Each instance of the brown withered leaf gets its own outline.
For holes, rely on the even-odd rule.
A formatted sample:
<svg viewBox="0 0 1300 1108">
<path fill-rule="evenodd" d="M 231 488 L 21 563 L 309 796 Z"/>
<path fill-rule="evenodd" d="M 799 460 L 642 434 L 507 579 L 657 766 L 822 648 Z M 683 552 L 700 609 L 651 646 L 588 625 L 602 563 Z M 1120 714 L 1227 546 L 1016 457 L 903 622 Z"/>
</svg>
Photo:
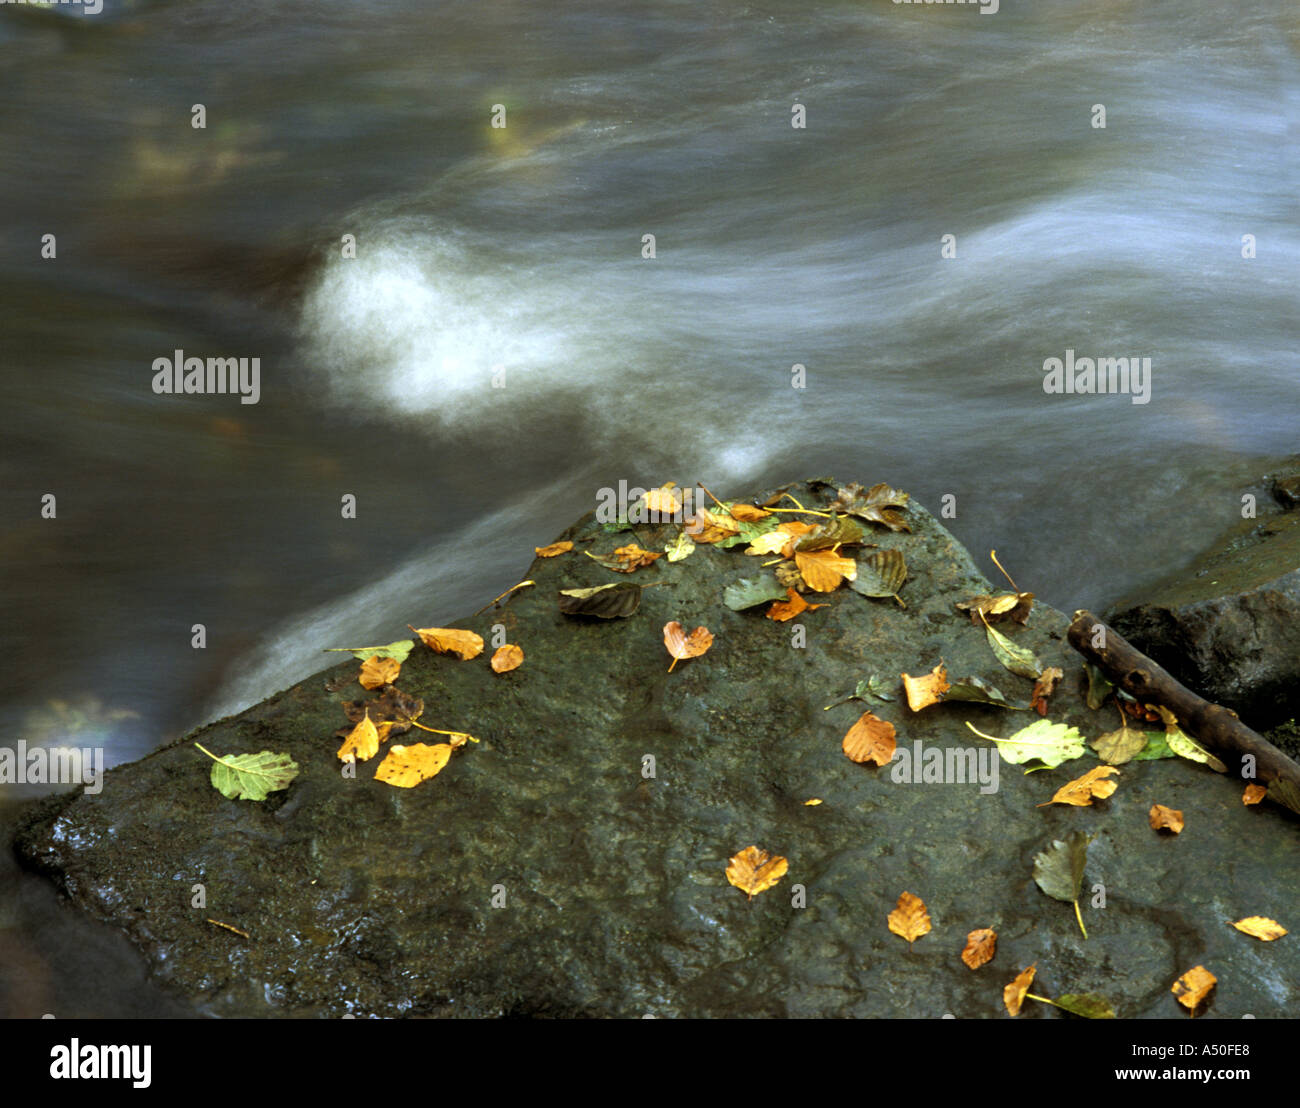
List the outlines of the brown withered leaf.
<svg viewBox="0 0 1300 1108">
<path fill-rule="evenodd" d="M 914 712 L 941 701 L 949 687 L 944 663 L 940 662 L 930 673 L 917 677 L 913 677 L 905 673 L 901 675 L 907 697 L 909 708 Z"/>
<path fill-rule="evenodd" d="M 477 634 L 469 630 L 445 628 L 429 628 L 417 629 L 408 624 L 409 628 L 415 632 L 428 647 L 438 653 L 455 653 L 465 661 L 478 656 L 484 650 L 484 640 Z"/>
<path fill-rule="evenodd" d="M 1036 806 L 1044 806 L 1055 803 L 1077 806 L 1090 806 L 1094 798 L 1103 799 L 1114 793 L 1117 787 L 1117 782 L 1108 780 L 1109 776 L 1121 772 L 1113 765 L 1102 765 L 1093 768 L 1083 775 L 1061 786 L 1049 801 Z"/>
<path fill-rule="evenodd" d="M 688 636 L 679 622 L 673 621 L 664 626 L 663 633 L 665 646 L 674 660 L 670 665 L 669 672 L 675 667 L 677 661 L 697 657 L 708 651 L 713 641 L 713 635 L 704 626 L 698 626 Z"/>
<path fill-rule="evenodd" d="M 792 588 L 787 588 L 788 601 L 773 601 L 766 614 L 766 618 L 776 621 L 787 621 L 791 619 L 805 611 L 817 609 L 827 605 L 819 604 L 809 604 Z"/>
<path fill-rule="evenodd" d="M 1171 991 L 1182 1005 L 1195 1015 L 1195 1010 L 1217 983 L 1217 979 L 1201 964 L 1184 973 L 1171 987 Z"/>
<path fill-rule="evenodd" d="M 714 511 L 700 507 L 696 509 L 693 516 L 689 519 L 683 529 L 695 543 L 713 544 L 740 533 L 740 523 L 723 510 Z"/>
<path fill-rule="evenodd" d="M 490 662 L 491 667 L 496 674 L 505 673 L 517 668 L 524 662 L 524 653 L 520 647 L 514 644 L 505 644 L 495 651 Z"/>
<path fill-rule="evenodd" d="M 565 540 L 541 547 L 535 547 L 535 553 L 538 557 L 547 558 L 551 558 L 570 551 L 574 548 L 574 544 L 572 541 Z"/>
<path fill-rule="evenodd" d="M 563 614 L 574 616 L 590 616 L 603 619 L 626 618 L 637 612 L 641 601 L 642 587 L 633 584 L 620 582 L 589 588 L 560 590 L 558 597 L 558 607 Z"/>
<path fill-rule="evenodd" d="M 1155 803 L 1149 811 L 1149 822 L 1152 829 L 1157 831 L 1168 830 L 1175 834 L 1180 834 L 1185 825 L 1183 811 L 1175 810 Z"/>
<path fill-rule="evenodd" d="M 424 708 L 423 699 L 405 694 L 391 684 L 381 689 L 379 697 L 371 700 L 346 701 L 341 706 L 350 723 L 356 724 L 368 716 L 380 733 L 381 742 L 390 733 L 401 734 L 410 729 L 410 721 L 420 718 Z M 345 727 L 336 732 L 337 737 L 346 737 L 350 729 Z"/>
<path fill-rule="evenodd" d="M 892 531 L 911 531 L 902 514 L 893 509 L 905 509 L 909 499 L 908 494 L 882 483 L 875 485 L 866 491 L 861 484 L 853 483 L 839 489 L 837 499 L 829 506 L 829 510 L 844 512 L 886 526 Z"/>
<path fill-rule="evenodd" d="M 762 508 L 742 502 L 730 504 L 729 513 L 734 519 L 743 522 L 757 522 L 771 515 L 771 513 Z"/>
<path fill-rule="evenodd" d="M 1036 964 L 1022 971 L 1011 983 L 1004 987 L 1003 994 L 1004 1004 L 1011 1016 L 1018 1016 L 1025 997 L 1036 973 Z"/>
<path fill-rule="evenodd" d="M 961 959 L 970 969 L 974 970 L 988 963 L 995 956 L 997 933 L 991 928 L 972 930 L 968 935 L 966 944 L 961 954 Z"/>
<path fill-rule="evenodd" d="M 398 745 L 392 746 L 383 762 L 377 767 L 375 779 L 396 787 L 409 788 L 437 775 L 448 764 L 453 748 L 449 743 L 431 744 L 418 743 L 407 746 Z"/>
<path fill-rule="evenodd" d="M 866 536 L 866 531 L 862 524 L 848 516 L 838 516 L 833 513 L 829 519 L 798 539 L 795 545 L 795 551 L 812 552 L 828 549 L 837 548 L 841 545 L 861 544 Z"/>
<path fill-rule="evenodd" d="M 1245 787 L 1242 799 L 1242 803 L 1248 806 L 1257 805 L 1264 799 L 1267 794 L 1267 789 L 1257 784 L 1250 784 Z"/>
<path fill-rule="evenodd" d="M 820 592 L 831 592 L 840 586 L 845 579 L 853 580 L 857 573 L 857 562 L 853 559 L 839 555 L 828 549 L 809 553 L 800 551 L 795 553 L 795 561 L 804 580 L 812 590 Z"/>
<path fill-rule="evenodd" d="M 394 659 L 375 656 L 371 656 L 362 663 L 358 680 L 362 687 L 368 690 L 373 690 L 387 684 L 392 684 L 397 678 L 400 672 L 400 663 Z"/>
<path fill-rule="evenodd" d="M 892 759 L 896 746 L 896 734 L 894 725 L 868 711 L 852 726 L 842 739 L 842 750 L 849 759 L 860 764 L 870 762 L 882 767 Z"/>
<path fill-rule="evenodd" d="M 899 897 L 896 907 L 888 916 L 889 930 L 907 940 L 910 944 L 931 930 L 931 920 L 924 902 L 918 897 L 905 890 Z"/>
<path fill-rule="evenodd" d="M 747 893 L 749 898 L 776 885 L 788 869 L 788 860 L 782 856 L 769 854 L 754 844 L 732 857 L 726 870 L 727 879 L 734 886 Z"/>
<path fill-rule="evenodd" d="M 1046 667 L 1042 671 L 1035 683 L 1031 699 L 1031 707 L 1038 711 L 1039 715 L 1045 717 L 1047 713 L 1047 700 L 1054 690 L 1057 684 L 1064 676 L 1062 668 L 1057 667 Z"/>
<path fill-rule="evenodd" d="M 366 713 L 347 736 L 336 757 L 345 762 L 355 762 L 358 757 L 364 762 L 377 754 L 380 744 L 380 737 L 375 725 Z"/>
<path fill-rule="evenodd" d="M 995 622 L 999 619 L 1004 618 L 1025 624 L 1032 611 L 1034 597 L 1034 593 L 1003 593 L 994 595 L 980 595 L 965 601 L 956 602 L 955 607 L 969 613 L 972 623 L 977 626 L 982 625 L 982 617 L 990 622 Z"/>
<path fill-rule="evenodd" d="M 1231 922 L 1231 925 L 1246 934 L 1263 941 L 1272 941 L 1288 934 L 1288 930 L 1276 921 L 1266 917 L 1252 916 Z"/>
<path fill-rule="evenodd" d="M 612 554 L 598 555 L 587 551 L 587 556 L 613 572 L 631 573 L 638 569 L 651 564 L 664 555 L 662 551 L 654 552 L 645 550 L 636 543 L 632 543 L 615 549 Z"/>
</svg>

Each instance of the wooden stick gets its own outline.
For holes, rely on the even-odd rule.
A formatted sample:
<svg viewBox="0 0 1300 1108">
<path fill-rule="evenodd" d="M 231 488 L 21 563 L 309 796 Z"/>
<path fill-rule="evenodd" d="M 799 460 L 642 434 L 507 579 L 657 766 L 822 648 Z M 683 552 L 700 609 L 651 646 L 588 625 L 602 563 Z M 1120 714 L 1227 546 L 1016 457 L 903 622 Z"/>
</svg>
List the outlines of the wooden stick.
<svg viewBox="0 0 1300 1108">
<path fill-rule="evenodd" d="M 1267 787 L 1269 798 L 1300 815 L 1300 765 L 1240 721 L 1235 712 L 1197 696 L 1087 610 L 1077 610 L 1068 629 L 1068 639 L 1073 648 L 1104 671 L 1113 682 L 1140 702 L 1160 704 L 1173 712 L 1181 726 L 1230 766 L 1241 767 L 1244 755 L 1254 758 L 1256 780 Z"/>
</svg>

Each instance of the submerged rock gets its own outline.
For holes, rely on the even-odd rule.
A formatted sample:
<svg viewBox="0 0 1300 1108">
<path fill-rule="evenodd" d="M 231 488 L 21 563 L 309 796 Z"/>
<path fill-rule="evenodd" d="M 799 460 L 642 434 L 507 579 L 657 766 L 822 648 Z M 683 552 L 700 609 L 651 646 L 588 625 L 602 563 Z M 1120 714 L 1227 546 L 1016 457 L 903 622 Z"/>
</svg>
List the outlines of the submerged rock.
<svg viewBox="0 0 1300 1108">
<path fill-rule="evenodd" d="M 1259 491 L 1260 517 L 1242 521 L 1195 560 L 1188 568 L 1115 604 L 1108 619 L 1118 631 L 1183 683 L 1210 700 L 1231 708 L 1248 724 L 1263 731 L 1300 715 L 1300 510 L 1283 511 L 1273 505 L 1267 490 L 1284 506 L 1297 482 L 1300 459 L 1295 459 Z"/>
<path fill-rule="evenodd" d="M 1003 1016 L 1002 987 L 1033 962 L 1038 994 L 1101 992 L 1122 1017 L 1180 1015 L 1169 988 L 1180 974 L 1202 963 L 1220 980 L 1209 1011 L 1220 1017 L 1291 1015 L 1300 996 L 1300 956 L 1294 942 L 1258 943 L 1224 921 L 1265 914 L 1291 926 L 1300 850 L 1295 821 L 1276 806 L 1243 807 L 1241 782 L 1178 759 L 1125 764 L 1115 794 L 1090 808 L 1036 807 L 1097 762 L 1091 756 L 1025 776 L 964 726 L 1007 737 L 1039 716 L 960 702 L 909 711 L 898 678 L 946 663 L 950 677 L 977 676 L 1023 704 L 1032 684 L 1002 669 L 980 629 L 954 603 L 990 589 L 963 548 L 915 503 L 908 534 L 873 527 L 868 541 L 905 553 L 909 575 L 898 602 L 840 590 L 807 598 L 827 605 L 784 624 L 723 605 L 723 590 L 770 560 L 703 544 L 682 562 L 662 559 L 628 577 L 608 571 L 582 552 L 610 553 L 634 536 L 606 532 L 590 514 L 564 533 L 575 552 L 534 562 L 530 580 L 494 610 L 459 623 L 491 640 L 494 624 L 525 651 L 521 668 L 494 675 L 485 654 L 468 662 L 417 645 L 396 683 L 424 701 L 424 724 L 476 735 L 435 779 L 403 790 L 373 780 L 376 759 L 345 778 L 335 755 L 345 702 L 363 697 L 352 660 L 108 775 L 103 791 L 46 808 L 17 838 L 19 857 L 50 875 L 80 908 L 125 930 L 172 988 L 209 1014 L 501 1016 Z M 1091 713 L 1082 699 L 1081 664 L 1064 640 L 1066 617 L 1039 603 L 1024 626 L 1002 625 L 1006 635 L 1067 675 L 1051 698 L 1049 715 L 1094 736 L 1117 725 L 1113 710 Z M 302 768 L 292 786 L 260 803 L 222 798 L 193 739 L 218 754 L 287 751 Z M 823 710 L 875 673 L 893 700 L 874 706 L 920 765 L 861 766 L 844 757 L 840 739 L 868 706 L 856 701 Z M 1085 942 L 1070 905 L 1045 896 L 1033 882 L 1034 855 L 1075 828 L 1094 835 L 1084 879 Z M 630 618 L 575 618 L 559 612 L 557 591 L 620 581 L 652 584 Z M 787 875 L 751 900 L 726 881 L 728 859 L 752 844 L 789 859 Z M 904 890 L 924 899 L 934 927 L 909 947 L 885 922 Z M 709 652 L 670 668 L 662 628 L 671 620 L 714 633 Z M 999 932 L 995 960 L 973 972 L 958 959 L 969 931 L 988 926 Z M 1146 814 L 1155 802 L 1185 811 L 1188 828 L 1176 838 L 1151 831 Z M 663 550 L 679 526 L 638 526 L 640 545 Z M 817 483 L 794 490 L 805 506 L 830 502 L 835 489 Z M 934 757 L 948 774 L 974 767 L 977 780 L 935 780 Z M 1061 1012 L 1029 1001 L 1021 1018 L 1059 1018 Z"/>
</svg>

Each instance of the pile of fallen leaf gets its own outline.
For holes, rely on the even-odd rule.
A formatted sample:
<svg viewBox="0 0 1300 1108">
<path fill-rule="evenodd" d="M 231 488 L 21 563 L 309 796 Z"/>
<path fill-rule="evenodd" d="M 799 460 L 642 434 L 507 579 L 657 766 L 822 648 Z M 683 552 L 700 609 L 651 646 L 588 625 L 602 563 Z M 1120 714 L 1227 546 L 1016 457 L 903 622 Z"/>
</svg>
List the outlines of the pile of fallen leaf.
<svg viewBox="0 0 1300 1108">
<path fill-rule="evenodd" d="M 808 508 L 786 490 L 759 504 L 719 500 L 683 519 L 677 534 L 658 551 L 629 540 L 607 553 L 582 554 L 624 578 L 656 565 L 679 563 L 703 546 L 741 550 L 756 561 L 756 573 L 721 588 L 721 603 L 734 612 L 766 605 L 765 618 L 780 623 L 821 608 L 843 587 L 865 598 L 906 605 L 900 594 L 909 576 L 904 553 L 896 546 L 881 550 L 870 540 L 873 525 L 894 532 L 911 532 L 905 516 L 909 495 L 887 485 L 840 487 L 826 508 Z M 1011 585 L 1011 591 L 971 597 L 955 607 L 982 631 L 990 653 L 1012 678 L 1031 684 L 1021 696 L 1009 695 L 977 675 L 950 677 L 943 661 L 922 674 L 870 674 L 825 711 L 856 699 L 874 708 L 905 698 L 910 714 L 947 704 L 976 703 L 1039 717 L 1005 737 L 986 734 L 965 721 L 973 733 L 994 744 L 1003 761 L 1035 773 L 1093 754 L 1103 762 L 1062 785 L 1038 807 L 1054 804 L 1088 807 L 1116 792 L 1121 765 L 1134 761 L 1181 756 L 1224 773 L 1226 767 L 1185 733 L 1168 708 L 1136 702 L 1087 663 L 1087 706 L 1096 712 L 1113 700 L 1120 727 L 1087 740 L 1077 728 L 1048 718 L 1052 694 L 1064 674 L 1060 667 L 1046 667 L 1008 631 L 1029 621 L 1035 594 L 1021 591 L 992 553 L 992 559 Z M 337 757 L 349 767 L 376 757 L 388 738 L 416 729 L 448 737 L 445 742 L 390 745 L 374 779 L 398 787 L 412 787 L 440 773 L 455 751 L 476 740 L 466 732 L 434 728 L 420 722 L 424 701 L 400 691 L 396 684 L 414 641 L 403 640 L 383 646 L 345 649 L 361 661 L 358 682 L 377 697 L 343 704 L 351 728 L 340 728 Z M 227 797 L 257 800 L 288 786 L 299 770 L 288 756 L 270 753 L 218 757 L 199 747 L 214 760 L 211 783 Z M 1081 933 L 1088 938 L 1078 899 L 1092 836 L 1074 830 L 1063 840 L 1054 840 L 1034 858 L 1033 879 L 1045 895 L 1072 904 Z M 643 584 L 620 580 L 596 586 L 560 589 L 558 611 L 575 618 L 628 619 L 638 612 L 643 589 L 667 582 Z M 894 758 L 898 728 L 868 708 L 841 738 L 841 750 L 855 763 L 883 767 Z M 731 858 L 725 876 L 751 897 L 775 886 L 788 870 L 788 859 L 751 845 Z M 1003 990 L 1004 1004 L 1013 1016 L 1027 997 L 1094 1019 L 1115 1015 L 1108 1000 L 1092 994 L 1063 994 L 1053 1000 L 1027 992 L 1037 968 L 1031 965 Z M 431 651 L 471 661 L 484 651 L 483 638 L 468 629 L 410 628 Z M 714 643 L 713 632 L 701 625 L 690 631 L 674 620 L 661 631 L 672 671 L 680 660 L 703 657 Z M 904 891 L 887 919 L 889 929 L 912 943 L 932 930 L 930 914 L 921 898 Z M 1194 1015 L 1216 980 L 1200 965 L 1178 978 L 1171 990 Z M 959 957 L 974 971 L 994 959 L 997 936 L 990 927 L 970 931 Z M 681 518 L 682 504 L 671 481 L 645 494 L 643 507 L 659 516 Z M 1184 813 L 1156 804 L 1148 815 L 1152 830 L 1178 835 L 1185 825 Z M 1265 942 L 1288 933 L 1273 920 L 1251 915 L 1232 925 Z M 494 673 L 510 672 L 525 660 L 520 646 L 505 643 L 490 658 Z M 539 558 L 576 557 L 575 544 L 567 540 L 534 549 Z M 602 526 L 605 533 L 635 532 L 635 524 L 624 517 Z M 1266 790 L 1250 784 L 1242 803 L 1257 804 Z M 525 580 L 491 603 L 534 582 Z"/>
</svg>

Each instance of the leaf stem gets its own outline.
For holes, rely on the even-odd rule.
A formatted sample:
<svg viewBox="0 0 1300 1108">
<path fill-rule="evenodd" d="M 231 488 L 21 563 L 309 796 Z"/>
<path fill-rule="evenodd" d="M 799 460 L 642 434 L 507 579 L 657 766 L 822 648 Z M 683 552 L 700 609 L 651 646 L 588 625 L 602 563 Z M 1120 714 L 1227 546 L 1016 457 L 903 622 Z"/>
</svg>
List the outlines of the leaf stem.
<svg viewBox="0 0 1300 1108">
<path fill-rule="evenodd" d="M 476 611 L 473 615 L 476 616 L 514 591 L 522 587 L 531 586 L 536 583 L 531 580 L 527 580 L 519 583 L 508 589 Z"/>
<path fill-rule="evenodd" d="M 1073 901 L 1077 920 L 1084 938 L 1086 942 L 1088 936 L 1082 919 L 1078 901 L 1077 898 Z"/>
</svg>

